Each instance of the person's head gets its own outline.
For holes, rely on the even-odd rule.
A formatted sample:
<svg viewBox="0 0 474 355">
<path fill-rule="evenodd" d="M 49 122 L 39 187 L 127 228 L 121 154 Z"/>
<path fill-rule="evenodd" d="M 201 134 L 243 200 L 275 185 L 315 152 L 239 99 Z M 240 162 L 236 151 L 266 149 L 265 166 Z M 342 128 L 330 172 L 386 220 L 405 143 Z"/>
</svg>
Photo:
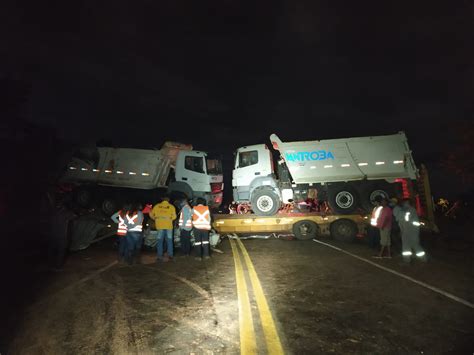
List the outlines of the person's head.
<svg viewBox="0 0 474 355">
<path fill-rule="evenodd" d="M 398 199 L 394 197 L 392 198 L 388 201 L 388 205 L 392 208 L 396 207 L 398 204 Z"/>
<path fill-rule="evenodd" d="M 125 215 L 133 209 L 131 208 L 133 208 L 131 203 L 129 202 L 127 202 L 123 204 L 121 211 L 121 215 L 123 216 Z"/>
<path fill-rule="evenodd" d="M 406 199 L 408 198 L 404 199 L 403 198 L 402 206 L 405 207 L 409 207 L 411 206 L 411 202 L 410 199 Z"/>
<path fill-rule="evenodd" d="M 388 205 L 388 200 L 386 198 L 382 198 L 380 203 L 382 203 L 380 204 L 384 207 L 387 207 Z"/>
<path fill-rule="evenodd" d="M 204 205 L 205 207 L 206 203 L 206 200 L 202 198 L 197 198 L 196 201 L 195 205 Z"/>
<path fill-rule="evenodd" d="M 180 204 L 179 204 L 181 208 L 185 206 L 189 206 L 189 203 L 187 199 L 185 198 L 183 198 L 180 202 Z"/>
<path fill-rule="evenodd" d="M 382 199 L 381 196 L 376 196 L 374 199 L 374 205 L 376 206 L 380 206 L 381 204 Z"/>
<path fill-rule="evenodd" d="M 170 200 L 171 199 L 167 196 L 165 196 L 161 198 L 161 202 L 169 202 Z"/>
</svg>

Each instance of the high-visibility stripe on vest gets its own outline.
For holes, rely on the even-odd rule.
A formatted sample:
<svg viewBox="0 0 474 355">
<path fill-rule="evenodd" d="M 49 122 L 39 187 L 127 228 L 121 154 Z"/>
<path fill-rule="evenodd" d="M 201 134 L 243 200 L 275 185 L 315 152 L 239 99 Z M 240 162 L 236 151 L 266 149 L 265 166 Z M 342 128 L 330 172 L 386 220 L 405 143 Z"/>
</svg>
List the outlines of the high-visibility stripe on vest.
<svg viewBox="0 0 474 355">
<path fill-rule="evenodd" d="M 373 226 L 377 226 L 378 224 L 378 220 L 380 216 L 381 212 L 383 208 L 383 206 L 379 206 L 375 208 L 374 208 L 372 213 L 371 224 Z"/>
<path fill-rule="evenodd" d="M 140 224 L 136 224 L 135 226 L 129 229 L 129 231 L 134 232 L 141 232 L 142 230 L 142 225 Z M 127 214 L 126 217 L 129 224 L 135 223 L 135 221 L 138 217 L 138 214 L 135 214 L 135 215 L 131 217 Z"/>
<path fill-rule="evenodd" d="M 119 221 L 118 226 L 117 235 L 121 236 L 125 236 L 127 232 L 127 226 L 124 219 L 122 218 L 120 214 L 119 213 L 118 218 Z"/>
<path fill-rule="evenodd" d="M 204 230 L 210 230 L 211 228 L 211 218 L 209 208 L 206 206 L 200 205 L 193 207 L 193 215 L 192 222 L 193 226 L 197 229 Z"/>
<path fill-rule="evenodd" d="M 182 229 L 183 226 L 187 228 L 191 228 L 192 226 L 192 220 L 190 217 L 185 224 L 183 219 L 184 219 L 183 215 L 184 215 L 183 211 L 180 212 L 179 223 L 179 227 L 181 227 Z"/>
</svg>

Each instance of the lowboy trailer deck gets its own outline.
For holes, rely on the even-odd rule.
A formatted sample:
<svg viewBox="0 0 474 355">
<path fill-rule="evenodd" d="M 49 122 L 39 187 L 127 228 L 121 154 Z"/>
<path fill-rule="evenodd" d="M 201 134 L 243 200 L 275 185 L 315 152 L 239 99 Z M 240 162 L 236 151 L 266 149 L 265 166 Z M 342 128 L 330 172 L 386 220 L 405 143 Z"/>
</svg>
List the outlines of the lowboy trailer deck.
<svg viewBox="0 0 474 355">
<path fill-rule="evenodd" d="M 297 239 L 304 240 L 311 239 L 320 236 L 332 236 L 334 239 L 344 241 L 353 241 L 358 237 L 366 234 L 369 218 L 367 215 L 360 215 L 356 214 L 346 215 L 327 215 L 319 213 L 290 213 L 286 214 L 278 214 L 274 216 L 259 216 L 251 214 L 231 214 L 227 215 L 217 214 L 213 216 L 213 226 L 216 231 L 221 234 L 236 233 L 236 234 L 249 233 L 261 234 L 266 233 L 277 233 L 294 234 Z"/>
</svg>

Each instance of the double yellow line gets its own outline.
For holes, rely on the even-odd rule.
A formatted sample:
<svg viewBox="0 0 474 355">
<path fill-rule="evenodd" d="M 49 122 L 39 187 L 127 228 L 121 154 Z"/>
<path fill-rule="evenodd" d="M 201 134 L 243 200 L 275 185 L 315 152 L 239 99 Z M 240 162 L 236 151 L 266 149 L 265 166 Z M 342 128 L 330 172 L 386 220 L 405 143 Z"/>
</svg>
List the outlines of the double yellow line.
<svg viewBox="0 0 474 355">
<path fill-rule="evenodd" d="M 235 265 L 237 290 L 238 296 L 239 314 L 240 336 L 241 354 L 256 354 L 258 351 L 251 309 L 249 293 L 241 257 L 239 252 L 239 248 L 243 256 L 255 298 L 258 307 L 261 325 L 263 329 L 268 354 L 283 354 L 283 348 L 269 307 L 260 282 L 252 262 L 246 249 L 242 242 L 238 239 L 230 239 Z"/>
</svg>

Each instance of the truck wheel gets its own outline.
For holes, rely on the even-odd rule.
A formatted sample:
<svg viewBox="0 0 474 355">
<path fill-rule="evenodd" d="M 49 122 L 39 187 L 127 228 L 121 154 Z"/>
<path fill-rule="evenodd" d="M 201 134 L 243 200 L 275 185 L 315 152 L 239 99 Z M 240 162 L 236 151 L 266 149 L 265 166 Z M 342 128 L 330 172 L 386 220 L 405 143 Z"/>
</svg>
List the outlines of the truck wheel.
<svg viewBox="0 0 474 355">
<path fill-rule="evenodd" d="M 363 209 L 368 213 L 372 211 L 375 206 L 375 202 L 378 197 L 389 199 L 393 194 L 393 188 L 390 184 L 381 182 L 383 183 L 376 182 L 378 183 L 369 183 L 364 185 L 361 189 L 361 204 Z"/>
<path fill-rule="evenodd" d="M 116 201 L 110 198 L 105 198 L 102 203 L 101 208 L 104 213 L 108 216 L 110 216 L 115 213 L 118 209 L 118 207 Z"/>
<path fill-rule="evenodd" d="M 293 233 L 298 240 L 307 240 L 312 239 L 318 236 L 319 232 L 319 227 L 315 222 L 307 220 L 297 221 L 293 226 Z"/>
<path fill-rule="evenodd" d="M 251 205 L 252 209 L 257 215 L 264 216 L 272 216 L 276 214 L 280 208 L 280 200 L 278 195 L 273 191 L 269 189 L 265 188 L 266 189 L 259 189 L 254 191 L 252 195 L 251 201 Z"/>
<path fill-rule="evenodd" d="M 331 208 L 335 213 L 340 214 L 349 214 L 354 212 L 357 208 L 359 204 L 359 198 L 354 188 L 346 184 L 342 185 L 330 186 L 328 188 L 328 203 Z"/>
<path fill-rule="evenodd" d="M 339 219 L 335 221 L 330 225 L 330 233 L 333 238 L 338 241 L 347 242 L 351 242 L 355 240 L 357 235 L 358 229 L 356 223 L 351 220 L 347 219 Z"/>
<path fill-rule="evenodd" d="M 93 197 L 91 190 L 90 190 L 86 188 L 79 188 L 75 193 L 74 199 L 77 204 L 81 207 L 86 208 L 90 207 L 92 205 Z"/>
</svg>

